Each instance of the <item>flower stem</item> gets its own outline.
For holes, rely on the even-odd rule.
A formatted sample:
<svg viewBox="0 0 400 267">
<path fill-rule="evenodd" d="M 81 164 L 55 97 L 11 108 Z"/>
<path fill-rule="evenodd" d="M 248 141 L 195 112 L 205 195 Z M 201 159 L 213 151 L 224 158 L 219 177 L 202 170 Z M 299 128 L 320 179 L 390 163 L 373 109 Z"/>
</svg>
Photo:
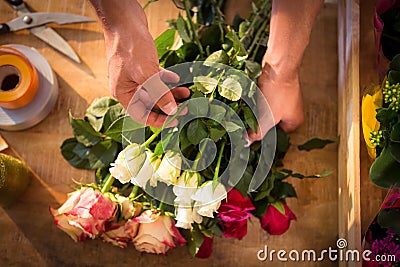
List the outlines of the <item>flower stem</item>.
<svg viewBox="0 0 400 267">
<path fill-rule="evenodd" d="M 190 13 L 188 0 L 184 0 L 184 7 L 187 17 L 190 26 L 193 33 L 193 38 L 194 43 L 198 46 L 200 55 L 201 58 L 204 54 L 204 51 L 200 41 L 199 39 L 198 32 L 196 28 L 192 19 L 191 13 Z"/>
<path fill-rule="evenodd" d="M 200 149 L 197 155 L 193 164 L 193 168 L 192 166 L 193 171 L 196 171 L 197 168 L 201 157 L 204 152 L 204 151 L 206 147 L 207 142 L 205 141 L 204 141 L 200 148 Z"/>
<path fill-rule="evenodd" d="M 176 113 L 169 118 L 161 128 L 156 130 L 157 131 L 144 142 L 146 143 L 143 143 L 143 147 L 145 148 L 153 142 L 158 136 L 166 127 L 169 124 L 178 116 L 183 109 L 187 106 L 188 102 L 185 102 L 179 106 Z"/>
<path fill-rule="evenodd" d="M 225 142 L 222 142 L 218 157 L 216 166 L 214 174 L 213 181 L 216 181 L 217 180 L 219 176 L 219 172 L 222 158 L 225 146 Z"/>
<path fill-rule="evenodd" d="M 139 186 L 135 185 L 134 185 L 132 190 L 129 196 L 129 198 L 135 198 L 135 196 L 136 196 L 139 189 Z"/>
<path fill-rule="evenodd" d="M 101 189 L 101 193 L 104 193 L 109 191 L 115 179 L 110 173 L 106 178 L 106 180 L 102 188 Z"/>
</svg>

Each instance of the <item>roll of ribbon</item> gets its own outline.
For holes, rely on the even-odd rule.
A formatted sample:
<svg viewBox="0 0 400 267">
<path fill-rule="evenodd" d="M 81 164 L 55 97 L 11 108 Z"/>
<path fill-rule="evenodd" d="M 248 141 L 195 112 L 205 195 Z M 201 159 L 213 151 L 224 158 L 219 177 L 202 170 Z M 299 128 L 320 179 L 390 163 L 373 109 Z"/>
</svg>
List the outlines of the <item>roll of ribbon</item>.
<svg viewBox="0 0 400 267">
<path fill-rule="evenodd" d="M 0 106 L 9 109 L 16 109 L 27 105 L 33 100 L 37 92 L 39 84 L 38 74 L 35 68 L 23 54 L 14 48 L 4 46 L 0 47 Z"/>
<path fill-rule="evenodd" d="M 19 160 L 11 156 L 1 153 L 0 154 L 0 206 L 5 207 L 11 204 L 23 194 L 28 186 L 31 179 L 31 174 L 29 170 L 25 164 Z"/>
<path fill-rule="evenodd" d="M 10 45 L 0 46 L 0 129 L 12 131 L 21 130 L 34 126 L 44 119 L 50 112 L 53 108 L 56 102 L 58 94 L 58 86 L 56 77 L 45 58 L 38 53 L 35 49 L 21 45 Z"/>
</svg>

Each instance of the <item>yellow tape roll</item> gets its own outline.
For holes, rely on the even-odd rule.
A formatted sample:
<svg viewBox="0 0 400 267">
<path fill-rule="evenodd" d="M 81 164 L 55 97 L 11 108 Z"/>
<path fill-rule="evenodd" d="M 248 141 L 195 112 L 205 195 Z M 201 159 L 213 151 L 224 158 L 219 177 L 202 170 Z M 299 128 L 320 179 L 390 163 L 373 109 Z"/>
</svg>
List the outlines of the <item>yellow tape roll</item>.
<svg viewBox="0 0 400 267">
<path fill-rule="evenodd" d="M 39 80 L 37 72 L 35 68 L 25 56 L 17 50 L 13 48 L 4 46 L 0 46 L 0 107 L 11 109 L 17 109 L 25 106 L 31 102 L 35 98 L 39 85 Z"/>
</svg>

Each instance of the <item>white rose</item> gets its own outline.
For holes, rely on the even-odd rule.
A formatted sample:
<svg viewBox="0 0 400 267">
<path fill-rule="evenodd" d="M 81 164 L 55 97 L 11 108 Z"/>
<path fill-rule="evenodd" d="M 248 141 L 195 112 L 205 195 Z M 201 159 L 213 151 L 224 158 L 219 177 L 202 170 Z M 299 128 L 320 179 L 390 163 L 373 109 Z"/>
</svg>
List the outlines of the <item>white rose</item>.
<svg viewBox="0 0 400 267">
<path fill-rule="evenodd" d="M 202 222 L 202 216 L 201 216 L 197 213 L 197 209 L 187 205 L 178 205 L 175 210 L 176 227 L 178 227 L 186 229 L 192 229 L 192 224 L 193 222 L 200 223 Z"/>
<path fill-rule="evenodd" d="M 146 154 L 143 148 L 138 144 L 134 143 L 127 146 L 124 150 L 120 152 L 115 162 L 110 164 L 112 166 L 109 170 L 112 176 L 118 180 L 123 184 L 128 182 L 133 178 L 131 177 L 136 177 L 140 170 L 141 170 L 144 163 L 146 159 Z"/>
<path fill-rule="evenodd" d="M 200 174 L 196 172 L 184 171 L 178 179 L 176 184 L 173 188 L 173 192 L 177 197 L 175 200 L 176 203 L 191 203 L 191 199 L 192 195 L 196 192 L 198 186 L 198 182 L 199 182 L 201 178 Z"/>
<path fill-rule="evenodd" d="M 192 198 L 195 202 L 194 207 L 199 209 L 196 211 L 199 215 L 213 218 L 213 213 L 217 211 L 221 203 L 221 201 L 227 197 L 227 193 L 225 188 L 222 184 L 218 182 L 214 190 L 212 181 L 207 181 L 196 191 Z"/>
<path fill-rule="evenodd" d="M 168 185 L 177 183 L 177 179 L 179 176 L 181 171 L 181 167 L 182 161 L 179 153 L 173 152 L 174 151 L 170 151 L 166 152 L 159 166 L 154 175 L 154 177 L 156 181 L 160 181 L 165 183 Z M 152 185 L 156 184 L 156 182 L 154 183 L 153 181 Z"/>
<path fill-rule="evenodd" d="M 149 152 L 151 151 L 146 151 L 146 158 L 142 167 L 138 173 L 135 177 L 132 177 L 131 182 L 135 185 L 142 187 L 140 188 L 145 188 L 147 183 L 153 176 L 155 172 L 155 166 L 152 164 L 151 159 L 153 153 Z"/>
</svg>

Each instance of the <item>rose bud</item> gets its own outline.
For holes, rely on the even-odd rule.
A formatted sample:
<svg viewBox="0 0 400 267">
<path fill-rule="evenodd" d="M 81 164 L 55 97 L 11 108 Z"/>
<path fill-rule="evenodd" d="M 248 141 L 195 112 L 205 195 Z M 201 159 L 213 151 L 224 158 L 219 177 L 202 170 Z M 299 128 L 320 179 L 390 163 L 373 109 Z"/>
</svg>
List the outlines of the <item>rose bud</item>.
<svg viewBox="0 0 400 267">
<path fill-rule="evenodd" d="M 290 220 L 296 220 L 296 216 L 289 208 L 284 201 L 278 201 L 274 203 L 269 204 L 264 215 L 260 220 L 262 228 L 272 235 L 280 235 L 286 232 L 290 225 Z"/>
</svg>

